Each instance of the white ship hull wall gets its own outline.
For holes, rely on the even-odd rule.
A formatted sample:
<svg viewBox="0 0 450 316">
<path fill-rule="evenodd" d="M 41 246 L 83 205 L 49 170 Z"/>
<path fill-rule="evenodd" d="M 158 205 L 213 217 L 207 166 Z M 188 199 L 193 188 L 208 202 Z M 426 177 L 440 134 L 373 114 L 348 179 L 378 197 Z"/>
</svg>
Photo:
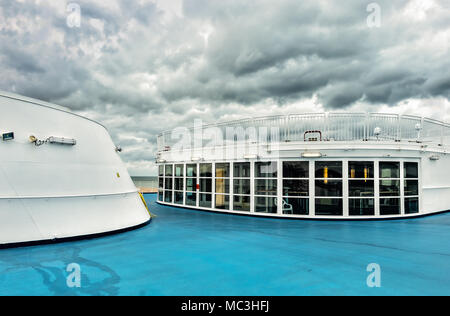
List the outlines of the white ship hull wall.
<svg viewBox="0 0 450 316">
<path fill-rule="evenodd" d="M 425 157 L 422 160 L 422 203 L 422 213 L 432 213 L 450 210 L 450 155 L 439 155 L 440 159 L 436 161 L 429 160 L 429 155 L 424 154 Z"/>
<path fill-rule="evenodd" d="M 0 133 L 14 132 L 15 140 L 0 141 L 0 244 L 27 242 L 89 235 L 124 229 L 140 225 L 149 221 L 150 217 L 139 196 L 125 166 L 122 162 L 106 129 L 98 123 L 66 111 L 40 104 L 35 104 L 16 99 L 0 96 Z M 77 142 L 75 146 L 48 143 L 38 147 L 28 141 L 31 134 L 42 141 L 51 136 L 73 138 Z"/>
</svg>

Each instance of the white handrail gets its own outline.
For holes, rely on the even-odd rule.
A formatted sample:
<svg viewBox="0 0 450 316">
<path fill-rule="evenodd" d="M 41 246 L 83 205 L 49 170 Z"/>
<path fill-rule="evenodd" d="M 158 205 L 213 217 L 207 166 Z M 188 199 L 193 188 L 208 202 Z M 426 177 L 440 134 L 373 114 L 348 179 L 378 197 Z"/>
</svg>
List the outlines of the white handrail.
<svg viewBox="0 0 450 316">
<path fill-rule="evenodd" d="M 387 113 L 364 113 L 331 112 L 327 113 L 309 113 L 267 116 L 252 118 L 203 125 L 198 129 L 202 131 L 215 127 L 221 130 L 225 138 L 223 131 L 229 128 L 241 127 L 245 130 L 249 128 L 274 127 L 278 129 L 278 136 L 274 141 L 303 141 L 304 133 L 309 130 L 318 130 L 322 132 L 324 141 L 352 141 L 385 140 L 398 142 L 404 140 L 424 141 L 434 143 L 439 145 L 450 144 L 450 124 L 438 120 L 411 115 L 402 115 Z M 171 130 L 162 132 L 158 136 L 158 151 L 166 150 L 172 145 Z M 186 129 L 190 132 L 194 132 L 194 127 Z M 268 142 L 273 142 L 271 137 Z"/>
</svg>

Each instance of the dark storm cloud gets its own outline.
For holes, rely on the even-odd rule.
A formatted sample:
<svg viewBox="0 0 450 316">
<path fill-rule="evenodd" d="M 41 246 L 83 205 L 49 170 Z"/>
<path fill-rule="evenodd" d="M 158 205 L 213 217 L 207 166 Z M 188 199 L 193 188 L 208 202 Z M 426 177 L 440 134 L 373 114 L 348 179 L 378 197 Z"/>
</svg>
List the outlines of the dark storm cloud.
<svg viewBox="0 0 450 316">
<path fill-rule="evenodd" d="M 217 0 L 91 1 L 73 1 L 81 6 L 81 28 L 70 28 L 67 24 L 66 2 L 28 0 L 23 2 L 0 0 L 0 65 L 2 70 L 0 88 L 61 104 L 105 123 L 116 141 L 125 147 L 123 159 L 141 164 L 155 156 L 157 133 L 180 125 L 187 125 L 197 118 L 213 121 L 222 118 L 282 113 L 295 109 L 294 104 L 310 99 L 323 110 L 338 110 L 358 106 L 372 109 L 376 105 L 398 107 L 401 102 L 413 99 L 450 98 L 449 54 L 450 48 L 450 5 L 446 0 L 376 1 L 381 9 L 381 27 L 369 28 L 367 24 L 367 5 L 375 1 L 352 0 L 347 1 L 247 0 Z"/>
</svg>

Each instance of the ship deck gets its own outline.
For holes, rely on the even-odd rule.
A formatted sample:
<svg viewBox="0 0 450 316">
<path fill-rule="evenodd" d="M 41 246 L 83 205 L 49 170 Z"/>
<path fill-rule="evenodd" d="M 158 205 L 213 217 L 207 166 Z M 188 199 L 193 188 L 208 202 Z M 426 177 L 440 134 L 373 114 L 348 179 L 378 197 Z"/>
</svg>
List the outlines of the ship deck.
<svg viewBox="0 0 450 316">
<path fill-rule="evenodd" d="M 421 218 L 392 221 L 360 222 L 308 221 L 246 217 L 204 212 L 156 205 L 156 195 L 145 195 L 153 214 L 157 215 L 150 224 L 137 230 L 95 239 L 48 245 L 0 250 L 0 295 L 450 295 L 450 213 Z M 69 288 L 66 284 L 66 266 L 72 262 L 81 266 L 81 288 Z M 372 262 L 381 266 L 381 288 L 369 288 L 365 282 L 369 273 L 365 269 Z"/>
</svg>

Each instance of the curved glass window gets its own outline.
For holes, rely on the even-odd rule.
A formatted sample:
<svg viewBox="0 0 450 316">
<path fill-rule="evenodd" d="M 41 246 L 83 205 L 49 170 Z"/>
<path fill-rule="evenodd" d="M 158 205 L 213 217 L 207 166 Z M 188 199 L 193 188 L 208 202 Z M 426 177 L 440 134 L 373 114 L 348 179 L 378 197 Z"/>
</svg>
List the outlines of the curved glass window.
<svg viewBox="0 0 450 316">
<path fill-rule="evenodd" d="M 165 165 L 165 174 L 166 178 L 168 176 L 173 176 L 173 165 Z"/>
<path fill-rule="evenodd" d="M 381 198 L 380 201 L 380 215 L 396 215 L 400 214 L 400 198 Z"/>
<path fill-rule="evenodd" d="M 315 177 L 317 178 L 321 178 L 325 179 L 330 178 L 342 178 L 342 162 L 340 161 L 316 161 L 315 164 Z"/>
<path fill-rule="evenodd" d="M 307 180 L 295 180 L 289 179 L 287 180 L 283 180 L 283 196 L 309 196 L 309 181 Z"/>
<path fill-rule="evenodd" d="M 368 161 L 350 161 L 348 164 L 348 175 L 349 179 L 369 179 L 374 177 L 374 162 Z"/>
<path fill-rule="evenodd" d="M 297 198 L 289 197 L 287 198 L 283 198 L 282 206 L 283 214 L 290 215 L 309 215 L 309 199 L 307 198 Z"/>
<path fill-rule="evenodd" d="M 190 164 L 186 165 L 186 176 L 189 177 L 197 177 L 197 164 Z"/>
<path fill-rule="evenodd" d="M 380 180 L 380 196 L 400 196 L 400 180 Z"/>
<path fill-rule="evenodd" d="M 309 162 L 307 161 L 284 161 L 283 164 L 283 178 L 308 178 L 309 176 Z"/>
<path fill-rule="evenodd" d="M 212 177 L 212 164 L 208 163 L 206 164 L 200 164 L 200 177 Z"/>
<path fill-rule="evenodd" d="M 255 165 L 255 177 L 258 178 L 270 178 L 277 177 L 277 162 L 273 161 L 271 162 L 256 162 Z"/>
<path fill-rule="evenodd" d="M 171 178 L 165 178 L 165 189 L 172 190 L 173 186 L 173 179 Z"/>
<path fill-rule="evenodd" d="M 235 179 L 234 182 L 233 187 L 234 185 L 234 194 L 249 195 L 250 195 L 250 179 Z"/>
<path fill-rule="evenodd" d="M 164 193 L 164 201 L 167 203 L 172 203 L 172 191 L 167 191 L 167 189 Z"/>
<path fill-rule="evenodd" d="M 246 162 L 242 163 L 234 163 L 234 177 L 237 178 L 249 178 L 250 176 L 250 164 L 249 162 Z"/>
<path fill-rule="evenodd" d="M 412 214 L 419 213 L 419 199 L 418 197 L 415 197 L 411 198 L 405 198 L 405 213 L 408 214 Z"/>
<path fill-rule="evenodd" d="M 176 178 L 174 179 L 175 183 L 174 181 L 175 187 L 174 185 L 174 190 L 179 191 L 183 191 L 184 189 L 184 179 L 182 178 Z"/>
<path fill-rule="evenodd" d="M 202 207 L 208 208 L 212 208 L 212 194 L 201 194 L 203 193 L 199 194 L 199 206 Z"/>
<path fill-rule="evenodd" d="M 380 171 L 379 177 L 382 178 L 400 178 L 400 163 L 398 162 L 380 162 L 379 165 L 379 173 Z"/>
<path fill-rule="evenodd" d="M 342 180 L 316 180 L 315 183 L 315 195 L 318 197 L 342 197 L 343 190 L 342 189 Z"/>
<path fill-rule="evenodd" d="M 255 212 L 262 213 L 277 213 L 277 207 L 276 198 L 274 197 L 256 197 L 255 200 Z"/>
<path fill-rule="evenodd" d="M 174 196 L 175 198 L 174 203 L 177 204 L 183 204 L 183 192 L 174 192 Z"/>
<path fill-rule="evenodd" d="M 418 163 L 414 162 L 404 162 L 404 177 L 407 178 L 418 178 Z"/>
<path fill-rule="evenodd" d="M 354 197 L 373 197 L 374 195 L 374 180 L 350 180 L 349 183 L 349 196 Z"/>
<path fill-rule="evenodd" d="M 215 197 L 215 208 L 218 209 L 229 210 L 230 206 L 229 195 L 227 195 L 217 194 Z"/>
<path fill-rule="evenodd" d="M 230 164 L 228 163 L 216 163 L 216 171 L 215 169 L 216 175 L 214 176 L 221 178 L 228 178 L 230 175 Z"/>
<path fill-rule="evenodd" d="M 212 179 L 201 178 L 200 181 L 200 192 L 212 193 Z"/>
<path fill-rule="evenodd" d="M 228 194 L 230 190 L 229 187 L 229 179 L 216 178 L 215 183 L 215 192 L 217 193 L 221 193 Z"/>
<path fill-rule="evenodd" d="M 256 179 L 255 182 L 255 194 L 258 195 L 277 195 L 277 180 L 275 179 Z"/>
<path fill-rule="evenodd" d="M 319 216 L 342 216 L 343 214 L 343 203 L 342 199 L 319 198 L 318 198 L 316 198 L 315 201 L 315 214 Z"/>
<path fill-rule="evenodd" d="M 412 196 L 419 195 L 418 182 L 417 180 L 405 180 L 405 185 L 404 192 L 405 196 Z"/>
<path fill-rule="evenodd" d="M 249 212 L 250 210 L 250 196 L 242 195 L 234 195 L 233 200 L 233 209 L 237 211 L 242 211 Z"/>
<path fill-rule="evenodd" d="M 191 206 L 196 206 L 197 202 L 196 200 L 197 198 L 197 194 L 192 192 L 187 192 L 186 195 L 186 205 Z"/>
<path fill-rule="evenodd" d="M 349 215 L 352 216 L 374 216 L 375 214 L 374 199 L 349 199 Z"/>
</svg>

